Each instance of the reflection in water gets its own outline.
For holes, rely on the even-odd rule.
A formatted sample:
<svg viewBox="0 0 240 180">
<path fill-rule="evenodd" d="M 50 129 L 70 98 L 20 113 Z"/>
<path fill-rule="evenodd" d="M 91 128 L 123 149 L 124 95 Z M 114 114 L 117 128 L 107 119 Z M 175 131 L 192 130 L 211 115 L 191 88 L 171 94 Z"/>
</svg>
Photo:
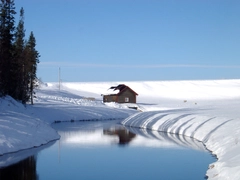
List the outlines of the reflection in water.
<svg viewBox="0 0 240 180">
<path fill-rule="evenodd" d="M 129 142 L 137 135 L 133 133 L 124 128 L 121 128 L 117 129 L 113 129 L 103 130 L 103 134 L 105 135 L 118 136 L 119 140 L 119 145 L 125 145 L 129 143 Z"/>
<path fill-rule="evenodd" d="M 107 122 L 84 122 L 64 123 L 54 124 L 53 128 L 57 130 L 62 138 L 53 145 L 43 150 L 39 154 L 37 151 L 32 153 L 28 158 L 14 165 L 0 169 L 0 179 L 15 180 L 42 180 L 49 179 L 53 180 L 66 179 L 116 179 L 116 174 L 118 179 L 169 179 L 173 180 L 188 179 L 203 179 L 209 163 L 214 160 L 207 154 L 202 151 L 207 151 L 201 142 L 196 141 L 193 139 L 182 136 L 143 129 L 127 128 L 118 124 L 118 121 L 109 121 Z M 15 155 L 10 155 L 4 159 L 0 157 L 0 165 L 12 158 Z M 199 151 L 193 151 L 188 149 L 201 150 Z M 118 147 L 124 145 L 122 149 Z"/>
<path fill-rule="evenodd" d="M 148 129 L 135 128 L 129 127 L 124 127 L 126 128 L 133 133 L 137 134 L 150 140 L 153 139 L 159 140 L 158 141 L 159 143 L 166 144 L 166 143 L 169 144 L 165 146 L 177 145 L 176 146 L 189 148 L 197 150 L 204 151 L 208 152 L 206 148 L 203 143 L 199 141 L 192 138 L 177 134 L 168 133 L 164 132 L 148 130 Z"/>
<path fill-rule="evenodd" d="M 118 125 L 118 121 L 109 121 L 105 122 L 94 122 L 68 123 L 64 123 L 54 124 L 53 128 L 57 130 L 61 137 L 61 143 L 73 144 L 81 146 L 96 145 L 123 144 L 128 144 L 131 146 L 143 146 L 148 147 L 171 148 L 176 148 L 178 149 L 182 147 L 187 148 L 208 152 L 203 144 L 195 139 L 180 135 L 142 129 L 137 128 L 125 127 L 119 124 Z"/>
<path fill-rule="evenodd" d="M 3 180 L 38 180 L 38 177 L 36 169 L 36 160 L 35 156 L 31 156 L 23 160 L 18 163 L 5 168 L 0 169 L 0 179 Z"/>
<path fill-rule="evenodd" d="M 1 156 L 0 157 L 0 180 L 35 180 L 39 179 L 37 173 L 36 168 L 37 156 L 38 152 L 53 145 L 56 142 L 50 142 L 47 144 L 39 147 L 21 151 L 15 153 L 11 153 Z"/>
</svg>

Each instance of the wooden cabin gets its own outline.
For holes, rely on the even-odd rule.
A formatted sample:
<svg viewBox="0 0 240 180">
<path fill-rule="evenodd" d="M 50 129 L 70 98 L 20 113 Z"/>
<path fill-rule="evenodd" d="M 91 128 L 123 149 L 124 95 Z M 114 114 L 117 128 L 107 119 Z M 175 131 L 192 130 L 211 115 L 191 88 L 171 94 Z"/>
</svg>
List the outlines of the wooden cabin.
<svg viewBox="0 0 240 180">
<path fill-rule="evenodd" d="M 110 94 L 103 95 L 103 102 L 109 102 L 126 103 L 136 103 L 136 97 L 138 94 L 129 87 L 123 84 L 119 84 L 118 86 L 114 86 L 109 88 L 110 92 Z"/>
</svg>

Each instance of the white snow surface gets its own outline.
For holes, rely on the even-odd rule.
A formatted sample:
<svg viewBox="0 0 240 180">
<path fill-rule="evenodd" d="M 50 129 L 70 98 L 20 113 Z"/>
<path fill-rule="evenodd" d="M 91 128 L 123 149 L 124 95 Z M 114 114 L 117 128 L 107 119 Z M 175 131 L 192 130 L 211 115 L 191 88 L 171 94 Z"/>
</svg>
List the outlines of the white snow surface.
<svg viewBox="0 0 240 180">
<path fill-rule="evenodd" d="M 217 156 L 217 161 L 210 164 L 207 173 L 208 179 L 234 180 L 240 178 L 240 110 L 240 80 L 201 80 L 197 81 L 168 81 L 122 82 L 91 82 L 61 83 L 60 90 L 58 83 L 46 83 L 37 91 L 36 98 L 33 106 L 29 105 L 24 106 L 11 98 L 7 97 L 0 99 L 0 154 L 13 152 L 41 145 L 60 137 L 49 125 L 55 121 L 104 120 L 124 119 L 121 123 L 127 126 L 185 135 L 196 139 L 203 142 L 207 149 Z M 140 111 L 132 110 L 127 108 L 128 104 L 120 104 L 114 103 L 102 104 L 102 95 L 111 87 L 119 84 L 125 84 L 139 94 L 137 98 L 137 106 Z"/>
</svg>

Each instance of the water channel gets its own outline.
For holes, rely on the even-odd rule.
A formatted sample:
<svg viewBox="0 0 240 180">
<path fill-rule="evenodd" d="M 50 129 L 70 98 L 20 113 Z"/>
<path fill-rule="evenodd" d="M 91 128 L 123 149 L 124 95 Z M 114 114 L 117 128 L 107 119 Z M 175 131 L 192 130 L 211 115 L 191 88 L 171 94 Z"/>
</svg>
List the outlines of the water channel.
<svg viewBox="0 0 240 180">
<path fill-rule="evenodd" d="M 53 128 L 56 129 L 61 136 L 60 140 L 53 142 L 41 147 L 17 153 L 5 155 L 0 157 L 0 180 L 64 180 L 69 179 L 73 180 L 118 179 L 134 179 L 143 180 L 147 179 L 180 180 L 204 180 L 207 169 L 209 164 L 215 161 L 215 158 L 207 151 L 202 143 L 187 137 L 179 136 L 171 134 L 132 128 L 127 128 L 122 126 L 116 121 L 110 121 L 100 122 L 85 122 L 63 123 L 53 124 Z"/>
</svg>

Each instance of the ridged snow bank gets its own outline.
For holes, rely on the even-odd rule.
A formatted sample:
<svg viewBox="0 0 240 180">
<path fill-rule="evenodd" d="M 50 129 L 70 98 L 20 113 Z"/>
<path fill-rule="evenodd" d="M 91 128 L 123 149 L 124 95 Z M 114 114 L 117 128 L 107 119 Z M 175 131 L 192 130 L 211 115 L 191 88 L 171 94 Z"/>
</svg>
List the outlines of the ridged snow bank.
<svg viewBox="0 0 240 180">
<path fill-rule="evenodd" d="M 0 156 L 6 153 L 10 153 L 19 151 L 25 149 L 36 147 L 42 145 L 59 138 L 59 136 L 56 131 L 52 129 L 49 125 L 38 119 L 33 117 L 31 113 L 23 105 L 11 98 L 9 96 L 0 99 Z"/>
<path fill-rule="evenodd" d="M 153 111 L 151 112 L 143 112 L 135 114 L 122 121 L 123 125 L 131 127 L 136 127 L 158 131 L 184 135 L 198 140 L 203 142 L 206 146 L 213 154 L 217 156 L 218 160 L 215 162 L 209 165 L 209 168 L 206 174 L 209 180 L 215 179 L 222 180 L 238 180 L 240 176 L 240 128 L 240 119 L 233 119 L 213 117 L 205 116 L 194 114 L 189 111 L 184 112 L 170 111 Z"/>
</svg>

